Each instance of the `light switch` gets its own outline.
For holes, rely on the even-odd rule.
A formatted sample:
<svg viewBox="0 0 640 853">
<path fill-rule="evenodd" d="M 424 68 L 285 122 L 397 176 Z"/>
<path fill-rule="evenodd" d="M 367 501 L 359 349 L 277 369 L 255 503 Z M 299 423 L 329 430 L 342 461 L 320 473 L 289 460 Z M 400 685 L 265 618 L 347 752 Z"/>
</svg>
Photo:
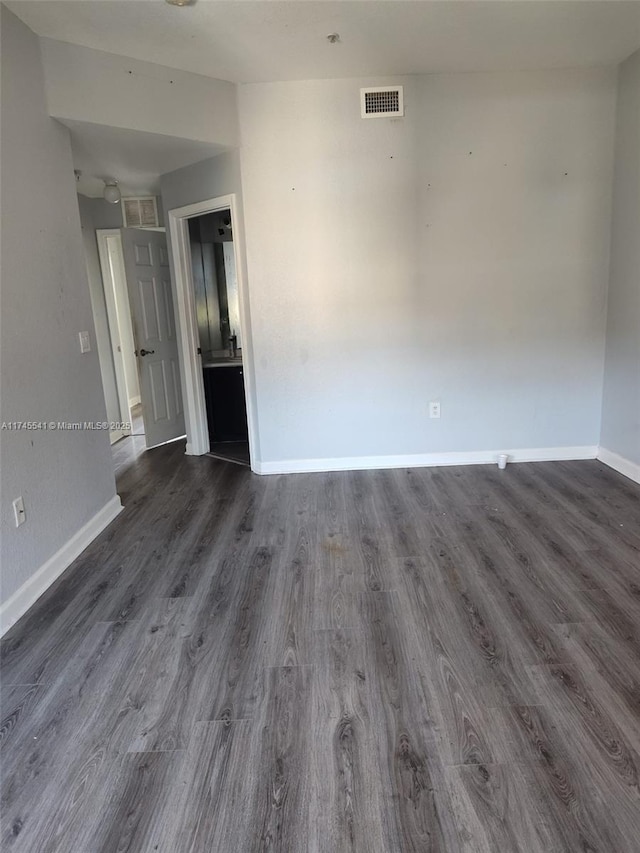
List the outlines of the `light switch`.
<svg viewBox="0 0 640 853">
<path fill-rule="evenodd" d="M 25 509 L 24 504 L 23 498 L 21 496 L 13 500 L 12 504 L 14 513 L 15 523 L 16 527 L 18 527 L 24 523 L 26 519 Z"/>
<path fill-rule="evenodd" d="M 80 347 L 81 353 L 85 353 L 91 350 L 90 340 L 88 331 L 80 331 L 79 334 Z"/>
</svg>

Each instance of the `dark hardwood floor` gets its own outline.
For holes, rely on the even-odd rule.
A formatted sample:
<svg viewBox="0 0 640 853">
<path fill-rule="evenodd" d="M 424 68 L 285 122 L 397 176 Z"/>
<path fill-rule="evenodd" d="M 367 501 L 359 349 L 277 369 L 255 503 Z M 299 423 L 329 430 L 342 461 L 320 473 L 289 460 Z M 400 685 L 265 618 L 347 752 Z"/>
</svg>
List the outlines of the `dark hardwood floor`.
<svg viewBox="0 0 640 853">
<path fill-rule="evenodd" d="M 596 462 L 519 464 L 501 472 L 494 466 L 256 477 L 245 468 L 206 457 L 189 458 L 181 441 L 127 459 L 120 447 L 119 489 L 126 509 L 2 641 L 2 850 L 35 853 L 248 853 L 252 851 L 397 853 L 415 851 L 506 853 L 639 853 L 640 842 L 640 487 Z"/>
</svg>

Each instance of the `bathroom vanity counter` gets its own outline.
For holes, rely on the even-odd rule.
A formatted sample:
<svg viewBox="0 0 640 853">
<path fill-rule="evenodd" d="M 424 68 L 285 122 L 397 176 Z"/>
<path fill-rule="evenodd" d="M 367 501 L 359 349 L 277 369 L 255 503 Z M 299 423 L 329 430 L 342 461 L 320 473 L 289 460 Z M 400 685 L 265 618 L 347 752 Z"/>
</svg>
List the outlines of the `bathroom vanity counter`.
<svg viewBox="0 0 640 853">
<path fill-rule="evenodd" d="M 240 356 L 234 358 L 228 357 L 223 357 L 211 359 L 204 363 L 203 364 L 203 369 L 207 369 L 223 367 L 238 366 L 242 366 L 242 357 Z"/>
<path fill-rule="evenodd" d="M 238 348 L 234 357 L 231 357 L 226 349 L 210 351 L 203 351 L 202 356 L 202 365 L 204 369 L 232 366 L 242 366 L 242 350 Z"/>
</svg>

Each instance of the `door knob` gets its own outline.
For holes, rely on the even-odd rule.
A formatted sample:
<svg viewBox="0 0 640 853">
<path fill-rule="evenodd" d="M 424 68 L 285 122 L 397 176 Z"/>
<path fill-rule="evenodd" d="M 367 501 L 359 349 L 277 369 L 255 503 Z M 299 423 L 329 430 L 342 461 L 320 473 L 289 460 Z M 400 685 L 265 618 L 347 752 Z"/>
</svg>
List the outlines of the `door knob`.
<svg viewBox="0 0 640 853">
<path fill-rule="evenodd" d="M 154 352 L 156 351 L 152 350 L 141 349 L 139 354 L 140 354 L 141 357 L 143 357 L 150 354 L 154 354 Z"/>
</svg>

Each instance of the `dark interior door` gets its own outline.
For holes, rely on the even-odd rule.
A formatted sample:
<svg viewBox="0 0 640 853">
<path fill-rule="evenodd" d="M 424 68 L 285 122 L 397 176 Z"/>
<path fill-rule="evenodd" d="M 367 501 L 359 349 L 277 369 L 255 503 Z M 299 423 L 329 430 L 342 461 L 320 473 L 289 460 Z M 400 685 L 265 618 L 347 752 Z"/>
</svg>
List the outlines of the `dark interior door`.
<svg viewBox="0 0 640 853">
<path fill-rule="evenodd" d="M 248 440 L 248 433 L 244 387 L 243 370 L 242 365 L 221 367 L 205 368 L 204 372 L 205 382 L 205 392 L 210 442 L 216 442 L 243 441 Z"/>
</svg>

